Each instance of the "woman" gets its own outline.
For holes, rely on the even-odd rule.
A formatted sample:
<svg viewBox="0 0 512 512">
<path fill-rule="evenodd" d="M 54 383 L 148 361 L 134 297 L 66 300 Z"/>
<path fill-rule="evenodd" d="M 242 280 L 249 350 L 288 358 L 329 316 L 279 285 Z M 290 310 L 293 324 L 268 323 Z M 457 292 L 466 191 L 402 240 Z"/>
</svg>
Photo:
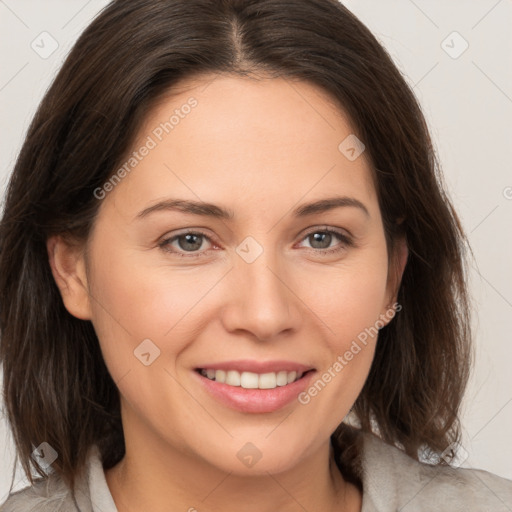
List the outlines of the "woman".
<svg viewBox="0 0 512 512">
<path fill-rule="evenodd" d="M 424 118 L 412 93 L 381 45 L 351 13 L 335 0 L 268 1 L 134 0 L 112 2 L 82 34 L 38 109 L 12 175 L 1 226 L 0 287 L 4 398 L 19 457 L 33 486 L 11 495 L 0 511 L 29 510 L 104 511 L 243 510 L 509 510 L 512 505 L 512 483 L 487 472 L 450 467 L 460 437 L 458 413 L 469 370 L 470 338 L 464 264 L 464 235 L 456 215 L 439 182 L 439 172 Z M 44 478 L 31 479 L 31 463 Z"/>
</svg>

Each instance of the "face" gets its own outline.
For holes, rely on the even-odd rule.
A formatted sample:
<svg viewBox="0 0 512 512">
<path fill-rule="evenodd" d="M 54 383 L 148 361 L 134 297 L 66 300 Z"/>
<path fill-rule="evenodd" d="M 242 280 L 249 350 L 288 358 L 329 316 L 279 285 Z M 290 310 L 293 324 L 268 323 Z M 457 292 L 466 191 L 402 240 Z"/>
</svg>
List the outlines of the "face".
<svg viewBox="0 0 512 512">
<path fill-rule="evenodd" d="M 285 470 L 321 448 L 353 405 L 369 372 L 376 343 L 375 331 L 392 318 L 393 291 L 396 284 L 388 276 L 388 253 L 375 189 L 364 151 L 358 158 L 350 122 L 322 91 L 309 83 L 277 79 L 259 80 L 219 76 L 182 84 L 182 88 L 160 102 L 148 116 L 123 172 L 96 194 L 102 203 L 83 258 L 85 299 L 65 304 L 74 315 L 91 319 L 99 339 L 105 362 L 120 391 L 126 439 L 141 436 L 156 449 L 174 450 L 233 473 Z M 252 469 L 249 458 L 262 456 Z"/>
</svg>

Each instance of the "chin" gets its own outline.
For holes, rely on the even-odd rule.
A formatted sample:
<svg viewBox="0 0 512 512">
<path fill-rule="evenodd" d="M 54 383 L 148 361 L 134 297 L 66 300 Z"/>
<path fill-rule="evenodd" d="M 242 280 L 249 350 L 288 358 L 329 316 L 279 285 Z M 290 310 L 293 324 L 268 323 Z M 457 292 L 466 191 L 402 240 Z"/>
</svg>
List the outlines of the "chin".
<svg viewBox="0 0 512 512">
<path fill-rule="evenodd" d="M 240 476 L 268 476 L 268 473 L 275 474 L 284 472 L 296 466 L 304 455 L 304 443 L 302 438 L 295 443 L 291 442 L 284 444 L 279 440 L 273 441 L 265 438 L 267 431 L 264 435 L 256 436 L 249 436 L 245 436 L 243 441 L 238 438 L 222 444 L 216 449 L 207 454 L 200 454 L 208 463 L 225 472 Z"/>
</svg>

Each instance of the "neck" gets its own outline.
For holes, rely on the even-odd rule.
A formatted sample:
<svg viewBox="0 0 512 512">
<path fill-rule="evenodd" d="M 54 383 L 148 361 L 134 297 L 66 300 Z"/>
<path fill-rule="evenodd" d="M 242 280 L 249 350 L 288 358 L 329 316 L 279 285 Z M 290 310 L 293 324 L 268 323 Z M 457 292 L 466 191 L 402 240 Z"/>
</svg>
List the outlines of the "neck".
<svg viewBox="0 0 512 512">
<path fill-rule="evenodd" d="M 361 510 L 361 498 L 359 490 L 352 484 L 344 480 L 334 460 L 334 455 L 329 440 L 312 454 L 287 471 L 248 476 L 225 472 L 192 453 L 184 452 L 156 438 L 147 430 L 136 434 L 133 429 L 125 431 L 126 456 L 114 467 L 104 473 L 118 512 L 139 512 L 146 509 L 155 512 L 167 512 L 172 509 L 193 512 L 237 512 L 241 509 L 247 512 L 304 512 L 304 510 L 343 511 L 357 512 Z"/>
</svg>

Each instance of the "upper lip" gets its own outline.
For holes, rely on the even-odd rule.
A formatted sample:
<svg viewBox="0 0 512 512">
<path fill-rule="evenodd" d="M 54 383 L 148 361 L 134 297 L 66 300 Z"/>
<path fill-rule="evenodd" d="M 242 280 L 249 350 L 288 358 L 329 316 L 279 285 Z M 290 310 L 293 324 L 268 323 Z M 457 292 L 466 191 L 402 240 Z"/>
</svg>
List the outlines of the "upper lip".
<svg viewBox="0 0 512 512">
<path fill-rule="evenodd" d="M 285 371 L 289 372 L 294 371 L 303 373 L 315 369 L 311 366 L 291 361 L 282 360 L 268 361 L 246 360 L 236 360 L 234 361 L 227 361 L 215 363 L 206 363 L 197 367 L 196 369 L 232 370 L 238 371 L 239 373 L 246 372 L 258 373 L 259 374 L 274 372 Z"/>
</svg>

